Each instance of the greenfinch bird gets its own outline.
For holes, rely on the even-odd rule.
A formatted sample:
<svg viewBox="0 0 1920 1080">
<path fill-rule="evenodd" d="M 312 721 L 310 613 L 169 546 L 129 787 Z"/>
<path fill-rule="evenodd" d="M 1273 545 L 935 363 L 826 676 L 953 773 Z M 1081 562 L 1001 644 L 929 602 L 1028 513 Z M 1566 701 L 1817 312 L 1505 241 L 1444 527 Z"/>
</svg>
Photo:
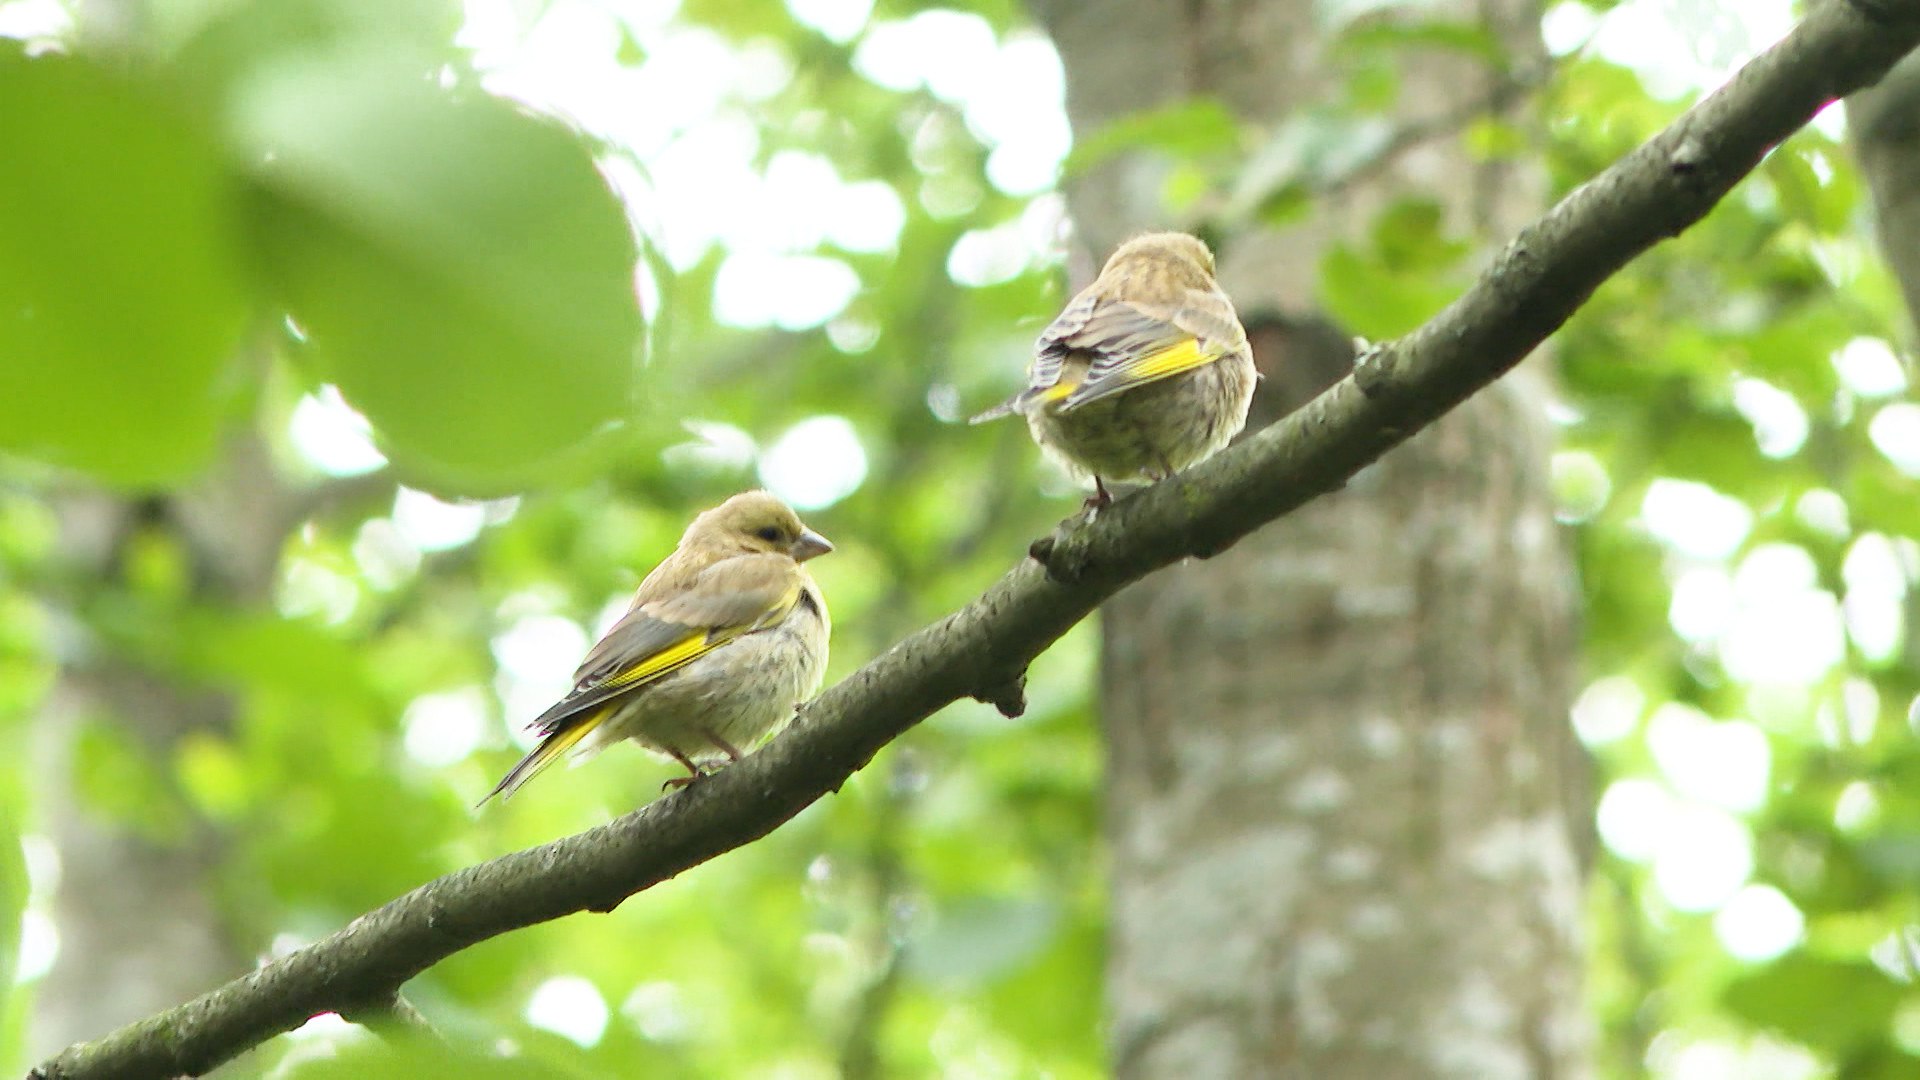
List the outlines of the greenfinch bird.
<svg viewBox="0 0 1920 1080">
<path fill-rule="evenodd" d="M 1129 239 L 1114 252 L 1095 281 L 1077 295 L 1039 337 L 1025 388 L 1003 403 L 972 418 L 976 424 L 1014 413 L 1023 415 L 1036 442 L 1075 472 L 1093 476 L 1097 492 L 1089 504 L 1102 507 L 1111 500 L 1105 480 L 1161 480 L 1216 453 L 1243 429 L 1258 376 L 1244 330 L 1230 301 L 1214 281 L 1215 257 L 1202 240 L 1181 232 L 1156 232 Z"/>
<path fill-rule="evenodd" d="M 794 511 L 766 491 L 748 491 L 696 516 L 674 551 L 644 578 L 626 612 L 591 649 L 575 673 L 574 689 L 532 722 L 542 738 L 481 801 L 510 794 L 570 749 L 585 757 L 620 739 L 630 739 L 683 765 L 690 774 L 669 784 L 686 784 L 707 773 L 707 763 L 740 758 L 741 752 L 787 720 L 819 687 L 827 661 L 830 620 L 823 596 L 803 563 L 833 549 L 825 538 L 805 525 Z"/>
</svg>

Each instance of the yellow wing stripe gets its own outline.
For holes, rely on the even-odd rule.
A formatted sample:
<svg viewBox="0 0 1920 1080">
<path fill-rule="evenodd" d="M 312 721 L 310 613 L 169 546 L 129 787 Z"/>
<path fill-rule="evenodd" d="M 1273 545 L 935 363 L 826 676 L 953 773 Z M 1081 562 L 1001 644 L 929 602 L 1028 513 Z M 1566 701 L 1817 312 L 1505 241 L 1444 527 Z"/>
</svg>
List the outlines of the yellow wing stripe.
<svg viewBox="0 0 1920 1080">
<path fill-rule="evenodd" d="M 710 635 L 705 631 L 698 631 L 655 653 L 626 669 L 618 672 L 606 679 L 602 685 L 612 688 L 627 687 L 651 680 L 687 664 L 715 648 L 731 635 Z"/>
<path fill-rule="evenodd" d="M 624 689 L 652 681 L 693 661 L 735 638 L 783 619 L 798 601 L 800 588 L 796 581 L 782 601 L 751 625 L 694 631 L 679 641 L 608 677 L 599 685 L 609 689 Z"/>
<path fill-rule="evenodd" d="M 781 621 L 798 602 L 802 587 L 795 581 L 782 601 L 751 624 L 706 630 L 694 630 L 667 647 L 614 674 L 586 692 L 605 693 L 600 703 L 554 721 L 555 726 L 542 742 L 519 761 L 480 803 L 498 796 L 508 796 L 578 744 L 618 708 L 621 692 L 654 680 L 693 661 L 737 637 Z"/>
<path fill-rule="evenodd" d="M 1036 395 L 1037 402 L 1048 404 L 1064 399 L 1076 390 L 1078 384 L 1064 379 L 1048 387 Z"/>
<path fill-rule="evenodd" d="M 1122 392 L 1202 367 L 1221 358 L 1225 353 L 1211 349 L 1203 349 L 1198 338 L 1187 337 L 1165 347 L 1121 363 L 1106 371 L 1093 370 L 1094 377 L 1072 390 L 1059 405 L 1059 411 L 1068 411 Z"/>
<path fill-rule="evenodd" d="M 1205 365 L 1219 358 L 1219 353 L 1201 349 L 1199 339 L 1188 338 L 1124 365 L 1123 369 L 1128 377 L 1142 382 L 1157 380 Z"/>
</svg>

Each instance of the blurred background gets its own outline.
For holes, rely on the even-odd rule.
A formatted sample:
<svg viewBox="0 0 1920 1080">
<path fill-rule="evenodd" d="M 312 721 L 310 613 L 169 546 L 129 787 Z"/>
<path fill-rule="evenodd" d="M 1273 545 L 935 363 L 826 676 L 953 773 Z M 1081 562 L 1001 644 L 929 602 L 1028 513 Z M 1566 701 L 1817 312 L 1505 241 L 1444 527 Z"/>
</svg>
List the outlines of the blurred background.
<svg viewBox="0 0 1920 1080">
<path fill-rule="evenodd" d="M 963 424 L 1018 383 L 1033 337 L 1118 239 L 1148 225 L 1194 229 L 1213 241 L 1268 378 L 1254 422 L 1266 423 L 1346 370 L 1348 336 L 1393 337 L 1440 310 L 1528 218 L 1644 140 L 1793 24 L 1786 0 L 1253 1 L 1211 5 L 819 0 L 0 0 L 0 721 L 17 751 L 0 764 L 0 1067 L 12 1069 L 202 992 L 441 873 L 604 822 L 653 798 L 675 769 L 624 746 L 475 813 L 583 652 L 696 511 L 750 485 L 771 488 L 839 546 L 814 566 L 836 618 L 830 682 L 982 590 L 1081 497 L 1012 424 Z M 1910 582 L 1920 573 L 1920 408 L 1907 401 L 1910 328 L 1896 262 L 1915 257 L 1912 73 L 1795 135 L 1705 221 L 1619 274 L 1525 370 L 1332 495 L 1218 558 L 1142 582 L 1036 662 L 1023 718 L 956 703 L 779 831 L 597 916 L 579 916 L 481 943 L 424 973 L 405 992 L 457 1049 L 414 1061 L 325 1016 L 229 1064 L 221 1076 L 451 1075 L 455 1051 L 504 1060 L 502 1075 L 782 1077 L 1417 1076 L 1896 1077 L 1920 1072 L 1920 765 Z"/>
</svg>

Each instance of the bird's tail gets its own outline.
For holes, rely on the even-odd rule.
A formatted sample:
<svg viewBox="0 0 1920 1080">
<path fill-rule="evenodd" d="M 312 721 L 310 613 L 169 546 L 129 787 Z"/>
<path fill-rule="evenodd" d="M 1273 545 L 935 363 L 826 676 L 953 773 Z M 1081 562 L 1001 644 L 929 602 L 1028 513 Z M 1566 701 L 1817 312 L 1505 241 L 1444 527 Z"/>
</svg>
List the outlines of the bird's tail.
<svg viewBox="0 0 1920 1080">
<path fill-rule="evenodd" d="M 1063 380 L 1047 387 L 1026 389 L 998 405 L 970 418 L 969 424 L 982 424 L 1015 412 L 1024 413 L 1034 406 L 1048 404 L 1064 399 L 1076 389 L 1077 384 Z"/>
<path fill-rule="evenodd" d="M 1003 402 L 970 418 L 968 422 L 972 426 L 992 421 L 1013 413 L 1019 405 L 1022 395 L 1016 395 Z"/>
<path fill-rule="evenodd" d="M 510 798 L 515 791 L 578 743 L 601 724 L 607 712 L 604 708 L 583 716 L 548 736 L 522 758 L 476 806 L 476 810 L 495 797 Z"/>
</svg>

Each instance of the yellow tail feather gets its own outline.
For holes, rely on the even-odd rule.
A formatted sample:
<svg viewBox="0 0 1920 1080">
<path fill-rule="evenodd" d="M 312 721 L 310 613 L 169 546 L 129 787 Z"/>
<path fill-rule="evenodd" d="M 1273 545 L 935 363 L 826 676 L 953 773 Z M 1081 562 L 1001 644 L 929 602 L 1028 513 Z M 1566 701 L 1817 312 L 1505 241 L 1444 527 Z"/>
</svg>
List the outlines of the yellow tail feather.
<svg viewBox="0 0 1920 1080">
<path fill-rule="evenodd" d="M 495 797 L 510 798 L 516 790 L 543 770 L 601 724 L 609 710 L 603 707 L 591 713 L 574 718 L 565 727 L 549 736 L 522 758 L 476 806 L 482 806 Z"/>
</svg>

